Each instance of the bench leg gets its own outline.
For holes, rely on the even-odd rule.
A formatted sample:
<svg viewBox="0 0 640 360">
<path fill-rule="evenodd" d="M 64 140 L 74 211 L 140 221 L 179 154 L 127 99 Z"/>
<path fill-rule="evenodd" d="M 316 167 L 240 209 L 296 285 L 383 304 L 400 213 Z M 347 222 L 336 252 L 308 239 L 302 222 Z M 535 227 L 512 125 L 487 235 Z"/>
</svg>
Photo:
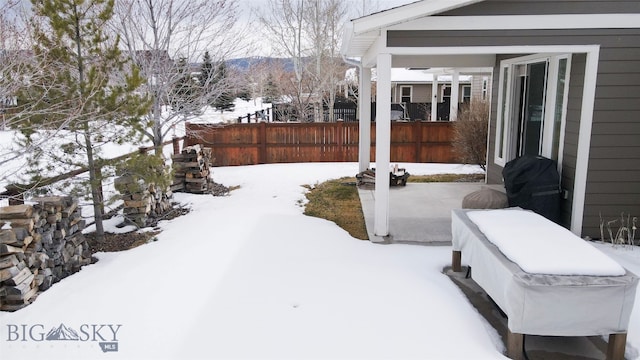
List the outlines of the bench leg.
<svg viewBox="0 0 640 360">
<path fill-rule="evenodd" d="M 625 351 L 627 334 L 625 333 L 619 333 L 617 334 L 610 334 L 608 344 L 607 355 L 606 360 L 624 360 L 624 355 Z"/>
<path fill-rule="evenodd" d="M 524 334 L 514 333 L 507 329 L 507 357 L 514 360 L 524 360 L 523 352 L 523 348 Z"/>
<path fill-rule="evenodd" d="M 455 249 L 452 253 L 452 269 L 454 272 L 458 272 L 462 271 L 461 266 L 461 251 L 455 251 Z"/>
</svg>

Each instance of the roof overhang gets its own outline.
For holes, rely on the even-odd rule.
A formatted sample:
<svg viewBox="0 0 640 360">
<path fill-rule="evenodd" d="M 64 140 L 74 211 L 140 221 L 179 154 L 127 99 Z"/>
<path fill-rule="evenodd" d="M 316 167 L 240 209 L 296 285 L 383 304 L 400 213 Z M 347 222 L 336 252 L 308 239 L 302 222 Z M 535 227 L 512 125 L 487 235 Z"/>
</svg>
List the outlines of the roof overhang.
<svg viewBox="0 0 640 360">
<path fill-rule="evenodd" d="M 525 30 L 548 29 L 640 28 L 640 14 L 572 14 L 526 15 L 474 16 L 431 16 L 453 9 L 479 2 L 482 0 L 424 0 L 349 21 L 345 27 L 342 49 L 342 54 L 347 57 L 359 58 L 364 66 L 375 67 L 377 54 L 388 53 L 393 55 L 393 67 L 429 66 L 434 67 L 481 67 L 490 66 L 496 55 L 487 47 L 481 51 L 473 47 L 445 47 L 439 52 L 434 48 L 400 48 L 387 46 L 387 31 L 416 30 Z"/>
<path fill-rule="evenodd" d="M 360 57 L 370 48 L 380 35 L 382 29 L 395 25 L 402 24 L 423 17 L 436 14 L 482 1 L 484 0 L 423 0 L 376 13 L 349 21 L 346 25 L 343 38 L 342 53 L 348 57 Z"/>
</svg>

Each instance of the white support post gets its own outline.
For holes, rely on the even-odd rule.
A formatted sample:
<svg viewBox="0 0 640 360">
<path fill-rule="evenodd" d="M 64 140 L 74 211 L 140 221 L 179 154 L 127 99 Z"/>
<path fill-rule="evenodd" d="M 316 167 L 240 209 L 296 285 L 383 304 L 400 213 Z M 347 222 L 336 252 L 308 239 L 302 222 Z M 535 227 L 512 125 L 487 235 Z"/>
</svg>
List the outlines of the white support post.
<svg viewBox="0 0 640 360">
<path fill-rule="evenodd" d="M 438 93 L 438 78 L 437 74 L 433 74 L 432 88 L 431 105 L 431 121 L 437 121 L 438 119 L 437 115 Z"/>
<path fill-rule="evenodd" d="M 366 67 L 362 67 L 359 82 L 359 94 L 358 98 L 359 114 L 359 170 L 360 172 L 364 171 L 370 167 L 371 135 L 371 68 Z"/>
<path fill-rule="evenodd" d="M 599 59 L 599 47 L 596 48 L 586 53 L 585 74 L 584 73 L 582 100 L 580 120 L 574 185 L 572 211 L 570 230 L 578 236 L 582 236 L 582 230 L 586 192 L 586 186 L 588 171 L 593 115 Z"/>
<path fill-rule="evenodd" d="M 376 167 L 375 186 L 374 235 L 382 237 L 389 235 L 389 209 L 390 161 L 391 103 L 391 76 L 392 54 L 378 54 L 377 59 L 377 81 L 376 104 Z"/>
<path fill-rule="evenodd" d="M 456 121 L 457 119 L 459 100 L 459 70 L 454 70 L 452 77 L 451 93 L 450 102 L 450 115 L 449 117 L 450 121 Z"/>
</svg>

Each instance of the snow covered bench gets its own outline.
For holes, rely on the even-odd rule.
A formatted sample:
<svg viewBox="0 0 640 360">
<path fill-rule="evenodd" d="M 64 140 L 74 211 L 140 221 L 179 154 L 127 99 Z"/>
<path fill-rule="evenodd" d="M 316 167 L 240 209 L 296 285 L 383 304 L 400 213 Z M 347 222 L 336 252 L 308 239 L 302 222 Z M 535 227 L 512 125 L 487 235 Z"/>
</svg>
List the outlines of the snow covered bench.
<svg viewBox="0 0 640 360">
<path fill-rule="evenodd" d="M 522 359 L 522 345 L 525 334 L 555 336 L 580 336 L 609 335 L 607 359 L 623 359 L 626 345 L 626 334 L 634 302 L 638 278 L 594 247 L 564 228 L 530 211 L 514 208 L 495 210 L 469 210 L 457 209 L 452 211 L 453 271 L 461 271 L 461 257 L 472 268 L 472 279 L 482 287 L 508 317 L 507 355 L 513 359 Z"/>
</svg>

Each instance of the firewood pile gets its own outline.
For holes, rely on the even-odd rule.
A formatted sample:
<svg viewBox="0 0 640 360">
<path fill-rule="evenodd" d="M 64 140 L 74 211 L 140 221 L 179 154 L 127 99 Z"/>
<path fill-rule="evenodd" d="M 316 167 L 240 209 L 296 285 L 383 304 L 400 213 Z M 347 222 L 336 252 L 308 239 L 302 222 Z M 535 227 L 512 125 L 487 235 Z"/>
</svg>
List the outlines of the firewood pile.
<svg viewBox="0 0 640 360">
<path fill-rule="evenodd" d="M 114 181 L 115 188 L 120 192 L 120 196 L 124 203 L 123 213 L 126 222 L 137 226 L 141 228 L 148 226 L 157 218 L 164 214 L 172 208 L 171 202 L 173 194 L 171 190 L 167 189 L 163 191 L 161 187 L 151 184 L 147 185 L 136 179 L 130 175 L 126 175 L 116 178 Z"/>
<path fill-rule="evenodd" d="M 204 148 L 198 144 L 192 146 L 186 147 L 178 154 L 172 156 L 174 175 L 174 180 L 170 190 L 175 191 L 179 191 L 198 194 L 210 193 L 211 182 L 209 178 L 210 173 L 211 153 L 211 148 Z"/>
<path fill-rule="evenodd" d="M 76 272 L 83 266 L 91 263 L 91 253 L 87 242 L 81 231 L 85 226 L 85 221 L 81 216 L 77 200 L 70 197 L 43 197 L 31 199 L 35 205 L 15 205 L 0 207 L 0 311 L 14 311 L 22 308 L 33 302 L 39 293 L 46 290 L 54 283 Z"/>
</svg>

